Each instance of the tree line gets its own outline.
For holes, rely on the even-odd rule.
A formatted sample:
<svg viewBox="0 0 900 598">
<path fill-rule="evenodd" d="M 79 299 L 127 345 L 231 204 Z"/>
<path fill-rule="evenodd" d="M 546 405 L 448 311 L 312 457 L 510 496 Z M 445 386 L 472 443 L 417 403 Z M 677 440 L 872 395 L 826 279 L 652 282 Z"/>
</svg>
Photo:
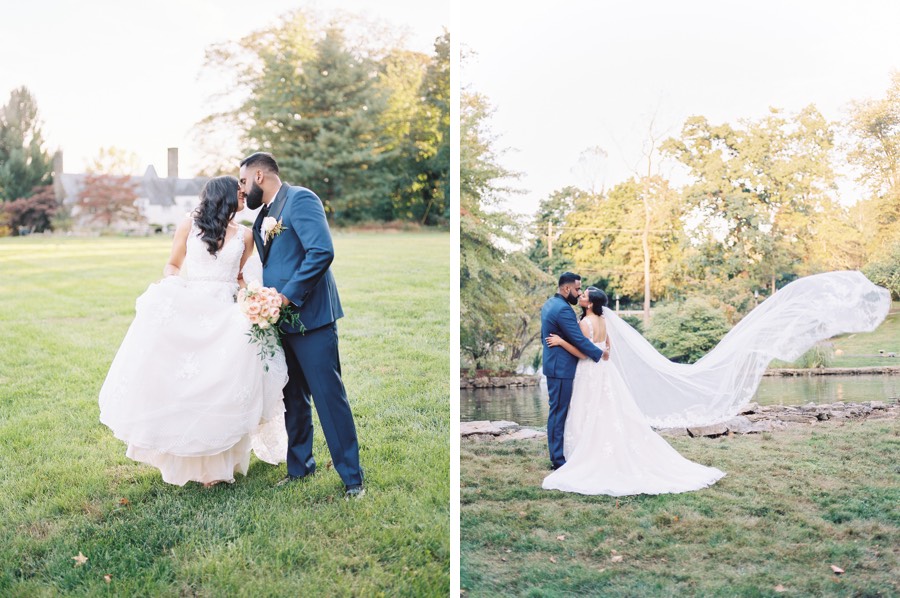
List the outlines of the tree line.
<svg viewBox="0 0 900 598">
<path fill-rule="evenodd" d="M 479 368 L 509 368 L 539 358 L 539 307 L 555 286 L 555 276 L 566 270 L 576 271 L 624 304 L 639 306 L 645 316 L 634 324 L 647 330 L 650 304 L 672 306 L 646 334 L 659 348 L 672 347 L 676 334 L 690 336 L 684 327 L 666 337 L 667 316 L 715 322 L 715 332 L 690 350 L 672 349 L 670 357 L 691 361 L 710 348 L 723 333 L 764 298 L 798 277 L 830 270 L 858 269 L 900 298 L 900 74 L 895 74 L 885 97 L 852 102 L 846 120 L 831 123 L 812 105 L 792 114 L 775 108 L 762 118 L 715 124 L 701 115 L 688 118 L 676 136 L 648 139 L 656 151 L 648 157 L 648 169 L 606 190 L 565 184 L 542 200 L 536 215 L 518 219 L 498 208 L 516 176 L 501 167 L 496 137 L 490 132 L 490 104 L 485 97 L 471 91 L 463 92 L 460 181 L 473 180 L 461 189 L 461 357 L 465 366 Z M 838 160 L 852 165 L 860 195 L 853 204 L 838 201 Z M 688 174 L 689 183 L 679 187 L 653 169 L 653 160 L 675 160 Z M 581 168 L 604 156 L 602 148 L 590 148 L 579 162 Z M 687 312 L 673 307 L 688 304 Z"/>
<path fill-rule="evenodd" d="M 223 155 L 221 146 L 209 160 L 217 165 L 204 174 L 232 173 L 239 157 L 257 151 L 270 151 L 278 157 L 284 180 L 313 188 L 322 199 L 330 219 L 338 224 L 399 221 L 428 226 L 448 226 L 450 218 L 450 41 L 446 31 L 435 40 L 432 54 L 410 51 L 403 43 L 353 15 L 343 14 L 328 20 L 311 10 L 297 10 L 276 25 L 256 31 L 237 41 L 208 48 L 205 70 L 223 69 L 235 85 L 221 94 L 239 92 L 243 95 L 233 107 L 211 114 L 197 125 L 199 135 L 236 130 L 241 141 L 238 155 Z M 63 208 L 52 201 L 53 166 L 43 138 L 36 99 L 25 86 L 12 91 L 8 103 L 0 108 L 0 233 L 15 234 L 23 226 L 39 232 L 64 225 Z M 132 185 L 126 177 L 97 171 L 79 202 L 90 202 L 106 221 L 123 206 L 122 199 Z"/>
</svg>

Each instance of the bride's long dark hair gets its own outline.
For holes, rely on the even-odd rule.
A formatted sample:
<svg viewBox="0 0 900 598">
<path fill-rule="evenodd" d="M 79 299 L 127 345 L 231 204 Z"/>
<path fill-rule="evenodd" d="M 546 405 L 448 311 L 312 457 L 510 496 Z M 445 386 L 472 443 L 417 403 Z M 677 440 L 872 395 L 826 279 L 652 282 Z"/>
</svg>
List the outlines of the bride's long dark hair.
<svg viewBox="0 0 900 598">
<path fill-rule="evenodd" d="M 201 232 L 200 239 L 207 244 L 209 253 L 215 256 L 223 244 L 228 224 L 237 212 L 238 202 L 238 180 L 232 176 L 222 176 L 209 179 L 200 192 L 200 203 L 193 213 L 193 218 Z"/>
<path fill-rule="evenodd" d="M 608 305 L 608 297 L 603 291 L 598 288 L 592 286 L 587 288 L 587 292 L 589 303 L 589 307 L 583 307 L 582 318 L 586 316 L 589 310 L 598 316 L 602 316 L 604 306 Z"/>
</svg>

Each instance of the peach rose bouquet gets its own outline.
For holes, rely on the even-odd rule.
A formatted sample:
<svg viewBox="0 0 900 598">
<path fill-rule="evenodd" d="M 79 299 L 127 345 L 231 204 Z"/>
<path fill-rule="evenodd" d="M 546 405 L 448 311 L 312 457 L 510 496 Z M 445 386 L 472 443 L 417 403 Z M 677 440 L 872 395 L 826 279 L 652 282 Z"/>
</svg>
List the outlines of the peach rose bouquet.
<svg viewBox="0 0 900 598">
<path fill-rule="evenodd" d="M 280 327 L 281 323 L 286 322 L 295 327 L 299 327 L 303 332 L 303 326 L 299 319 L 299 315 L 292 312 L 289 306 L 282 306 L 282 300 L 276 288 L 262 286 L 259 282 L 254 281 L 238 291 L 237 302 L 241 311 L 248 319 L 251 325 L 248 335 L 251 343 L 255 343 L 260 346 L 259 355 L 260 359 L 265 362 L 275 356 L 276 349 L 280 344 L 282 331 Z"/>
</svg>

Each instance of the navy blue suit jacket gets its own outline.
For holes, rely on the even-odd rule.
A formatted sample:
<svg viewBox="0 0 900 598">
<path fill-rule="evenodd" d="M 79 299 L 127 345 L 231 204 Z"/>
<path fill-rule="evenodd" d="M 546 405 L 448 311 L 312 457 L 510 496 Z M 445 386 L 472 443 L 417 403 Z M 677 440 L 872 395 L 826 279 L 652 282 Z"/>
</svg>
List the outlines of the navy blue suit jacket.
<svg viewBox="0 0 900 598">
<path fill-rule="evenodd" d="M 546 301 L 541 310 L 541 336 L 543 347 L 543 370 L 546 377 L 574 379 L 578 358 L 561 347 L 549 347 L 546 342 L 546 338 L 552 333 L 561 337 L 573 345 L 584 354 L 596 362 L 601 359 L 603 352 L 589 339 L 585 337 L 580 328 L 575 314 L 568 302 L 558 293 Z"/>
<path fill-rule="evenodd" d="M 263 265 L 263 285 L 275 288 L 290 300 L 307 330 L 313 330 L 331 324 L 344 315 L 330 266 L 334 258 L 334 249 L 323 205 L 317 195 L 308 189 L 284 183 L 269 206 L 269 216 L 281 221 L 285 230 L 264 244 L 260 231 L 263 213 L 259 214 L 253 228 L 254 239 Z M 285 327 L 285 332 L 292 333 L 298 330 Z"/>
</svg>

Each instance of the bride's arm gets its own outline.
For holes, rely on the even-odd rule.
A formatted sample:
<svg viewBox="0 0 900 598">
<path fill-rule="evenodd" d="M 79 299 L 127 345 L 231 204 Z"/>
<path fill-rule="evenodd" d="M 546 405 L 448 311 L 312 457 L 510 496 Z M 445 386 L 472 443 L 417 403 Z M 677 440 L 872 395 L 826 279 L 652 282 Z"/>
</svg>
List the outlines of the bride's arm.
<svg viewBox="0 0 900 598">
<path fill-rule="evenodd" d="M 243 276 L 243 269 L 248 259 L 252 256 L 254 249 L 254 245 L 253 236 L 249 229 L 245 229 L 244 250 L 238 271 L 237 280 L 240 288 L 246 288 L 246 283 Z"/>
<path fill-rule="evenodd" d="M 192 221 L 192 217 L 186 217 L 179 225 L 176 230 L 171 251 L 170 256 L 163 270 L 163 276 L 177 276 L 180 272 L 186 253 L 186 243 L 189 232 L 191 228 Z"/>
<path fill-rule="evenodd" d="M 585 359 L 587 356 L 570 343 L 557 335 L 551 333 L 546 340 L 548 346 L 559 346 L 565 349 L 566 351 L 580 359 Z M 582 322 L 579 325 L 586 336 L 589 332 L 587 325 Z"/>
</svg>

